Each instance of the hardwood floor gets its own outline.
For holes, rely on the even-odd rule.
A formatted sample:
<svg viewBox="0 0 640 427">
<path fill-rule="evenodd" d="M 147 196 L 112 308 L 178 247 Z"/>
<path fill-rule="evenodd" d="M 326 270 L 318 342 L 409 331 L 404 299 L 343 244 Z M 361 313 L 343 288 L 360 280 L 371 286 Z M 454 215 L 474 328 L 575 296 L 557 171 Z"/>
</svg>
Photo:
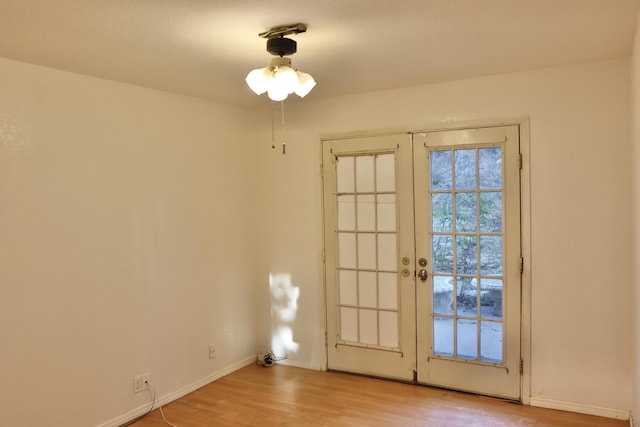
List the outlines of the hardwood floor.
<svg viewBox="0 0 640 427">
<path fill-rule="evenodd" d="M 245 426 L 430 426 L 438 427 L 475 426 L 573 426 L 588 427 L 629 426 L 629 422 L 532 407 L 473 395 L 334 372 L 322 372 L 278 365 L 268 368 L 251 365 L 218 380 L 178 400 L 163 406 L 167 420 L 178 427 Z M 155 411 L 134 424 L 135 427 L 154 426 L 165 426 L 159 411 Z"/>
</svg>

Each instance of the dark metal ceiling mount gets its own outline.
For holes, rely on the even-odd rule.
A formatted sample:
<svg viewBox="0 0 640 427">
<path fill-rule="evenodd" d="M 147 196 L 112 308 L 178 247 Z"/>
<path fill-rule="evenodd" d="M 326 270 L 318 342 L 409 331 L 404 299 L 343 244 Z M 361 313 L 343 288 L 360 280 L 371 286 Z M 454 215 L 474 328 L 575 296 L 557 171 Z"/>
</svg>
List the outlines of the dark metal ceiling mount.
<svg viewBox="0 0 640 427">
<path fill-rule="evenodd" d="M 307 28 L 307 24 L 297 23 L 298 24 L 276 26 L 265 32 L 259 33 L 259 37 L 270 39 L 281 37 L 291 34 L 297 34 L 301 33 L 306 32 Z"/>
</svg>

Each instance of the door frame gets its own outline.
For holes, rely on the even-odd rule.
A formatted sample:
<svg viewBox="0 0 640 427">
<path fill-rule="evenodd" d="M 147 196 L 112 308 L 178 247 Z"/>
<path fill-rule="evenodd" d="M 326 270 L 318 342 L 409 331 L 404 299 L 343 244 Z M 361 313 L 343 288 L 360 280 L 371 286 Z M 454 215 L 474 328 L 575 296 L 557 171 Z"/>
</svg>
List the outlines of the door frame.
<svg viewBox="0 0 640 427">
<path fill-rule="evenodd" d="M 521 403 L 529 406 L 531 395 L 531 267 L 532 263 L 531 252 L 531 226 L 530 135 L 529 116 L 506 119 L 495 119 L 464 121 L 452 123 L 434 123 L 418 127 L 409 127 L 356 131 L 326 134 L 321 134 L 319 143 L 320 167 L 322 172 L 322 156 L 323 144 L 325 140 L 331 140 L 401 133 L 417 133 L 515 125 L 519 126 L 521 166 L 520 175 L 521 253 L 523 260 L 523 266 L 521 276 L 521 344 L 522 371 L 521 378 Z M 322 248 L 321 264 L 320 268 L 322 279 L 320 290 L 322 304 L 324 347 L 322 369 L 328 371 L 327 345 L 328 347 L 327 311 L 326 306 L 327 284 L 325 255 L 326 251 L 325 230 L 323 177 L 321 172 L 319 181 L 322 204 L 321 223 L 319 229 L 321 234 Z"/>
</svg>

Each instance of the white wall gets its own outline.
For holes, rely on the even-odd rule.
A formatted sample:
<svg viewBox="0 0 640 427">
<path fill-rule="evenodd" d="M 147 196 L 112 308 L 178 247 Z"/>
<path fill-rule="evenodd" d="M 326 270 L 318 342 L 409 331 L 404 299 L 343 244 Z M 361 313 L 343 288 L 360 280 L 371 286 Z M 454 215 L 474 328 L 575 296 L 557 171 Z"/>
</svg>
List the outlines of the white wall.
<svg viewBox="0 0 640 427">
<path fill-rule="evenodd" d="M 207 102 L 0 59 L 0 367 L 0 423 L 10 425 L 97 425 L 144 406 L 149 396 L 131 394 L 131 377 L 149 371 L 161 396 L 173 393 L 251 356 L 258 344 L 273 346 L 272 334 L 290 328 L 292 342 L 275 342 L 294 365 L 320 368 L 325 364 L 321 253 L 320 134 L 530 116 L 531 133 L 532 257 L 532 394 L 538 401 L 565 402 L 624 411 L 632 408 L 632 229 L 629 60 L 620 60 L 459 81 L 321 101 L 310 98 L 286 105 L 287 156 L 271 149 L 269 106 L 250 112 Z M 270 277 L 291 291 L 284 299 L 296 316 L 284 318 L 270 312 L 273 304 L 283 305 L 270 291 Z M 208 342 L 216 343 L 219 357 L 211 361 L 206 355 Z"/>
<path fill-rule="evenodd" d="M 250 164 L 243 158 L 246 141 L 237 130 L 250 128 L 245 111 L 189 98 L 0 59 L 0 425 L 29 426 L 56 425 L 81 426 L 98 425 L 146 406 L 151 395 L 132 393 L 132 376 L 149 372 L 160 397 L 173 393 L 254 355 L 255 348 L 254 285 L 249 261 L 255 257 L 252 244 L 250 188 L 253 183 Z M 217 359 L 208 360 L 208 343 L 217 345 Z"/>
<path fill-rule="evenodd" d="M 632 204 L 628 197 L 631 191 L 629 60 L 619 60 L 465 80 L 319 101 L 310 96 L 302 102 L 287 104 L 287 156 L 271 152 L 265 137 L 261 174 L 270 178 L 263 181 L 262 194 L 264 241 L 260 278 L 266 278 L 270 272 L 288 272 L 299 289 L 298 320 L 292 325 L 293 340 L 301 346 L 289 355 L 291 364 L 318 364 L 323 350 L 321 231 L 320 136 L 325 134 L 482 120 L 530 117 L 532 234 L 532 287 L 532 355 L 531 394 L 538 404 L 555 404 L 582 409 L 605 408 L 622 415 L 632 406 L 632 254 Z M 263 341 L 270 339 L 261 331 Z"/>
<path fill-rule="evenodd" d="M 640 265 L 637 261 L 640 254 L 640 25 L 637 25 L 631 64 L 632 106 L 632 130 L 634 185 L 633 189 L 635 238 L 634 243 L 634 261 L 635 272 L 634 283 L 635 287 L 633 308 L 635 317 L 634 322 L 634 331 L 633 340 L 635 345 L 634 352 L 633 364 L 634 374 L 634 401 L 633 412 L 636 422 L 640 417 Z M 640 23 L 640 14 L 637 21 Z"/>
</svg>

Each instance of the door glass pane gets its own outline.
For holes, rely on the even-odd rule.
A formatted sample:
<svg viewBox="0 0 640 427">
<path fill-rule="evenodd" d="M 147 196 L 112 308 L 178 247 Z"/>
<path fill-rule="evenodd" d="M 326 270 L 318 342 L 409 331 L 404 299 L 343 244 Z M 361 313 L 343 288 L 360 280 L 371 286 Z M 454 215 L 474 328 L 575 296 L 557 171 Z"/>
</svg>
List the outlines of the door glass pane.
<svg viewBox="0 0 640 427">
<path fill-rule="evenodd" d="M 351 233 L 338 233 L 338 261 L 340 267 L 352 268 L 356 268 L 356 241 L 355 234 Z"/>
<path fill-rule="evenodd" d="M 480 189 L 498 189 L 502 188 L 502 149 L 499 147 L 493 147 L 489 148 L 481 148 L 478 150 L 479 154 L 479 172 L 480 170 L 479 183 Z"/>
<path fill-rule="evenodd" d="M 503 350 L 502 342 L 503 340 L 503 324 L 499 322 L 481 321 L 481 360 L 496 363 L 501 363 L 503 358 L 502 356 Z"/>
<path fill-rule="evenodd" d="M 376 226 L 375 197 L 374 195 L 357 195 L 357 220 L 358 230 L 365 231 L 374 231 Z"/>
<path fill-rule="evenodd" d="M 397 274 L 393 273 L 378 273 L 379 299 L 379 304 L 380 308 L 391 309 L 393 310 L 398 309 L 398 297 Z"/>
<path fill-rule="evenodd" d="M 397 250 L 396 241 L 397 239 L 396 234 L 378 234 L 378 270 L 394 271 L 397 270 Z"/>
<path fill-rule="evenodd" d="M 395 154 L 384 154 L 376 156 L 376 191 L 381 192 L 391 192 L 395 191 Z"/>
<path fill-rule="evenodd" d="M 398 336 L 398 312 L 380 311 L 379 313 L 380 345 L 390 347 L 397 347 L 399 343 Z"/>
<path fill-rule="evenodd" d="M 358 305 L 368 307 L 377 307 L 377 297 L 376 274 L 375 272 L 364 272 L 362 271 L 358 273 L 359 280 L 358 285 L 358 292 L 359 296 Z"/>
<path fill-rule="evenodd" d="M 456 309 L 456 313 L 458 316 L 477 317 L 477 282 L 476 278 L 466 277 L 458 277 L 456 281 L 457 289 Z"/>
<path fill-rule="evenodd" d="M 502 192 L 482 192 L 480 195 L 480 232 L 487 233 L 500 233 L 502 230 Z"/>
<path fill-rule="evenodd" d="M 442 190 L 450 190 L 452 187 L 452 172 L 451 151 L 431 151 L 431 188 L 433 191 Z"/>
<path fill-rule="evenodd" d="M 353 193 L 355 189 L 354 186 L 354 157 L 337 157 L 336 168 L 337 190 L 338 193 Z"/>
<path fill-rule="evenodd" d="M 337 194 L 338 226 L 338 262 L 340 323 L 341 339 L 371 346 L 399 347 L 399 295 L 397 265 L 398 261 L 397 246 L 397 195 L 395 191 L 395 154 L 371 154 L 340 157 L 337 164 L 338 190 L 348 194 Z"/>
<path fill-rule="evenodd" d="M 360 193 L 367 192 L 372 192 L 375 190 L 374 181 L 374 156 L 358 156 L 356 159 L 356 191 Z"/>
<path fill-rule="evenodd" d="M 376 270 L 376 250 L 375 233 L 358 233 L 358 268 L 363 269 L 369 269 Z"/>
<path fill-rule="evenodd" d="M 502 320 L 503 316 L 502 310 L 503 304 L 503 281 L 500 279 L 495 279 L 483 278 L 480 280 L 481 286 L 481 302 L 482 310 L 481 317 L 487 319 Z"/>
<path fill-rule="evenodd" d="M 465 149 L 463 150 L 455 150 L 455 165 L 454 169 L 455 179 L 455 186 L 456 190 L 476 189 L 476 162 L 475 164 L 476 153 L 476 149 Z"/>
<path fill-rule="evenodd" d="M 480 249 L 481 275 L 501 275 L 503 271 L 502 262 L 502 236 L 480 236 Z"/>
<path fill-rule="evenodd" d="M 433 312 L 441 314 L 453 314 L 453 307 L 454 293 L 453 278 L 448 276 L 432 276 L 433 290 Z"/>
<path fill-rule="evenodd" d="M 457 356 L 461 358 L 470 359 L 477 359 L 478 355 L 477 354 L 478 339 L 477 332 L 477 320 L 461 319 L 457 319 Z"/>
<path fill-rule="evenodd" d="M 432 261 L 433 265 L 432 288 L 434 327 L 433 345 L 435 354 L 482 361 L 500 362 L 502 357 L 503 247 L 503 210 L 502 147 L 479 147 L 450 150 L 434 150 L 430 152 L 431 188 Z M 453 175 L 453 187 L 450 179 Z"/>
<path fill-rule="evenodd" d="M 456 242 L 456 273 L 462 274 L 477 275 L 477 255 L 476 253 L 477 239 L 476 235 L 457 235 Z"/>
<path fill-rule="evenodd" d="M 346 270 L 340 270 L 339 275 L 339 289 L 340 287 L 339 298 L 340 304 L 349 305 L 357 305 L 357 289 L 356 274 L 354 271 Z"/>
<path fill-rule="evenodd" d="M 433 273 L 446 273 L 453 274 L 453 240 L 451 235 L 433 235 L 432 239 L 433 255 Z"/>
<path fill-rule="evenodd" d="M 340 326 L 341 324 L 340 333 L 341 339 L 347 341 L 351 341 L 358 342 L 358 322 L 357 309 L 349 307 L 340 307 Z"/>
<path fill-rule="evenodd" d="M 338 229 L 345 231 L 350 231 L 355 230 L 355 197 L 352 195 L 342 195 L 338 197 Z"/>
<path fill-rule="evenodd" d="M 361 309 L 359 311 L 359 322 L 360 342 L 370 344 L 378 344 L 378 333 L 377 310 Z"/>
<path fill-rule="evenodd" d="M 381 194 L 377 196 L 377 211 L 378 231 L 396 231 L 396 201 L 395 194 Z"/>
<path fill-rule="evenodd" d="M 452 193 L 434 193 L 432 196 L 432 231 L 437 232 L 451 232 L 452 230 Z"/>
<path fill-rule="evenodd" d="M 456 216 L 456 232 L 476 232 L 476 192 L 462 192 L 456 194 L 455 198 L 456 202 L 455 206 Z"/>
<path fill-rule="evenodd" d="M 453 325 L 454 321 L 453 318 L 447 317 L 434 317 L 433 324 L 433 333 L 434 337 L 433 350 L 434 354 L 444 356 L 453 356 L 454 342 L 453 338 L 454 334 Z"/>
</svg>

